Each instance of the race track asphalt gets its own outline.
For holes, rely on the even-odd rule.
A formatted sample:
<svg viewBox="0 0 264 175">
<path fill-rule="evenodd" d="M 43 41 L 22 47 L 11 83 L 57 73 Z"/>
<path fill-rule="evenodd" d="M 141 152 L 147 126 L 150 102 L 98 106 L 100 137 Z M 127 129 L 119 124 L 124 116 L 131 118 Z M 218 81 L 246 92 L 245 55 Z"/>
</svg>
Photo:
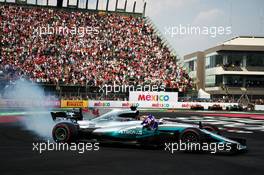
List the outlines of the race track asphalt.
<svg viewBox="0 0 264 175">
<path fill-rule="evenodd" d="M 20 123 L 14 122 L 10 123 L 0 123 L 0 175 L 23 174 L 27 175 L 44 174 L 62 174 L 60 175 L 68 174 L 77 175 L 81 174 L 90 175 L 104 174 L 109 175 L 124 175 L 129 174 L 133 175 L 150 174 L 159 174 L 164 175 L 168 174 L 207 175 L 232 175 L 236 174 L 243 175 L 260 175 L 264 173 L 264 132 L 257 130 L 252 133 L 234 133 L 226 132 L 225 135 L 246 138 L 248 143 L 249 151 L 245 153 L 236 155 L 220 155 L 210 154 L 175 152 L 172 154 L 164 150 L 142 149 L 135 147 L 100 147 L 99 151 L 87 151 L 82 154 L 75 151 L 47 151 L 40 154 L 36 151 L 33 151 L 33 142 L 40 142 L 39 138 L 32 132 L 24 129 Z M 188 117 L 188 114 L 173 115 L 173 113 L 157 113 L 156 115 Z"/>
</svg>

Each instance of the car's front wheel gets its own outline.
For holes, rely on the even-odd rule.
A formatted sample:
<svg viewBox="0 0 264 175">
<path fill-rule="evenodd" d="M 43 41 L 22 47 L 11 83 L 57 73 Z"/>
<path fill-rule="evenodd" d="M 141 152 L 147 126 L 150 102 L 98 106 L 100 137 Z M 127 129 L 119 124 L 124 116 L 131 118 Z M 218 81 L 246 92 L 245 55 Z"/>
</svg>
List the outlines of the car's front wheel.
<svg viewBox="0 0 264 175">
<path fill-rule="evenodd" d="M 221 132 L 217 126 L 209 124 L 206 124 L 201 127 L 206 130 L 216 134 L 221 135 Z"/>
<path fill-rule="evenodd" d="M 182 132 L 180 136 L 180 140 L 184 143 L 197 143 L 201 141 L 199 134 L 196 129 L 186 129 L 186 130 Z"/>
<path fill-rule="evenodd" d="M 204 136 L 199 129 L 195 128 L 186 128 L 180 135 L 179 139 L 180 139 L 181 144 L 184 144 L 184 151 L 189 152 L 200 152 L 201 150 L 199 144 L 203 143 L 204 141 Z"/>
</svg>

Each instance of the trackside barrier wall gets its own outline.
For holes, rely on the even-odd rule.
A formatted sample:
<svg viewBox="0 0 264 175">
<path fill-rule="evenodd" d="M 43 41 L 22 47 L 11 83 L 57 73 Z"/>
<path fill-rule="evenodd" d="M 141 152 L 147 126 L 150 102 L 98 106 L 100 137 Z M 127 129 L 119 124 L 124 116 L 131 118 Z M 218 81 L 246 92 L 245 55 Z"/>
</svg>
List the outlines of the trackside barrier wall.
<svg viewBox="0 0 264 175">
<path fill-rule="evenodd" d="M 1 100 L 0 98 L 0 108 L 15 108 L 32 107 L 45 107 L 58 108 L 62 105 L 60 105 L 60 100 L 28 100 L 19 100 L 7 99 Z"/>
<path fill-rule="evenodd" d="M 218 104 L 223 107 L 223 109 L 230 105 L 237 105 L 237 103 L 214 103 L 192 102 L 181 102 L 171 103 L 145 102 L 139 101 L 135 102 L 125 101 L 104 101 L 88 100 L 90 101 L 84 100 L 45 100 L 41 101 L 37 100 L 19 100 L 5 99 L 1 99 L 0 102 L 0 108 L 9 108 L 30 107 L 49 107 L 54 108 L 65 107 L 74 108 L 83 107 L 110 108 L 128 108 L 133 105 L 138 107 L 139 108 L 165 109 L 190 109 L 191 105 L 195 105 L 198 104 L 204 106 L 205 109 L 208 109 L 208 107 L 214 105 L 214 104 Z M 264 111 L 264 105 L 255 105 L 255 110 L 260 111 Z"/>
<path fill-rule="evenodd" d="M 139 108 L 151 108 L 156 109 L 154 108 L 165 109 L 190 109 L 191 106 L 194 105 L 198 104 L 204 106 L 205 109 L 208 109 L 208 107 L 214 105 L 214 104 L 218 104 L 223 107 L 223 109 L 230 105 L 237 105 L 237 103 L 211 103 L 193 102 L 185 102 L 167 103 L 162 103 L 148 102 L 136 101 L 138 102 L 124 101 L 96 101 L 90 100 L 89 103 L 89 107 L 106 108 L 128 108 L 133 105 L 133 106 L 137 106 Z"/>
</svg>

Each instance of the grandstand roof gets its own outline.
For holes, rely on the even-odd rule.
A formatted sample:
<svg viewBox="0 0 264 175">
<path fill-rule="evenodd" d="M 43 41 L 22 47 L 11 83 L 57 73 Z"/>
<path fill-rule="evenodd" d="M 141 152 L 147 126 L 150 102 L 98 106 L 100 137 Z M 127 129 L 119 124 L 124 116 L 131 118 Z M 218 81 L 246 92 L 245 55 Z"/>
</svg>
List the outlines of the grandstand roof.
<svg viewBox="0 0 264 175">
<path fill-rule="evenodd" d="M 205 54 L 209 54 L 213 52 L 224 51 L 258 51 L 263 52 L 264 50 L 264 37 L 252 36 L 240 36 L 231 39 L 220 44 L 210 48 L 204 51 Z"/>
<path fill-rule="evenodd" d="M 240 37 L 236 37 L 224 42 L 223 45 L 236 45 L 253 46 L 264 46 L 264 37 L 250 36 L 238 36 Z"/>
<path fill-rule="evenodd" d="M 206 55 L 214 52 L 223 51 L 247 51 L 264 52 L 264 36 L 239 36 L 237 37 L 231 38 L 231 39 L 217 45 L 213 47 L 207 49 L 203 51 L 193 52 L 184 56 L 185 59 L 187 59 L 191 58 L 195 56 L 199 53 L 203 53 Z"/>
</svg>

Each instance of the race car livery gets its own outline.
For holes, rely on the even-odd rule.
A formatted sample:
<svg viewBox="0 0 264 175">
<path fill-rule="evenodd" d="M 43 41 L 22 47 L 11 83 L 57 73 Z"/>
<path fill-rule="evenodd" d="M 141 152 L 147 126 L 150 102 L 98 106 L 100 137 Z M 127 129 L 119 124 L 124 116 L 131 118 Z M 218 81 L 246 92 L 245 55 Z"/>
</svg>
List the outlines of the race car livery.
<svg viewBox="0 0 264 175">
<path fill-rule="evenodd" d="M 52 117 L 56 124 L 52 130 L 53 138 L 56 142 L 73 142 L 87 140 L 95 140 L 101 143 L 112 143 L 133 144 L 143 146 L 164 146 L 164 143 L 172 142 L 195 143 L 221 143 L 230 144 L 232 148 L 232 151 L 243 151 L 247 150 L 246 141 L 243 139 L 233 138 L 229 138 L 222 136 L 219 129 L 214 125 L 198 123 L 186 123 L 180 122 L 173 118 L 161 118 L 157 121 L 152 115 L 148 116 L 140 116 L 138 110 L 134 108 L 130 109 L 115 109 L 91 120 L 83 120 L 82 111 L 78 112 L 60 112 L 52 112 Z"/>
</svg>

